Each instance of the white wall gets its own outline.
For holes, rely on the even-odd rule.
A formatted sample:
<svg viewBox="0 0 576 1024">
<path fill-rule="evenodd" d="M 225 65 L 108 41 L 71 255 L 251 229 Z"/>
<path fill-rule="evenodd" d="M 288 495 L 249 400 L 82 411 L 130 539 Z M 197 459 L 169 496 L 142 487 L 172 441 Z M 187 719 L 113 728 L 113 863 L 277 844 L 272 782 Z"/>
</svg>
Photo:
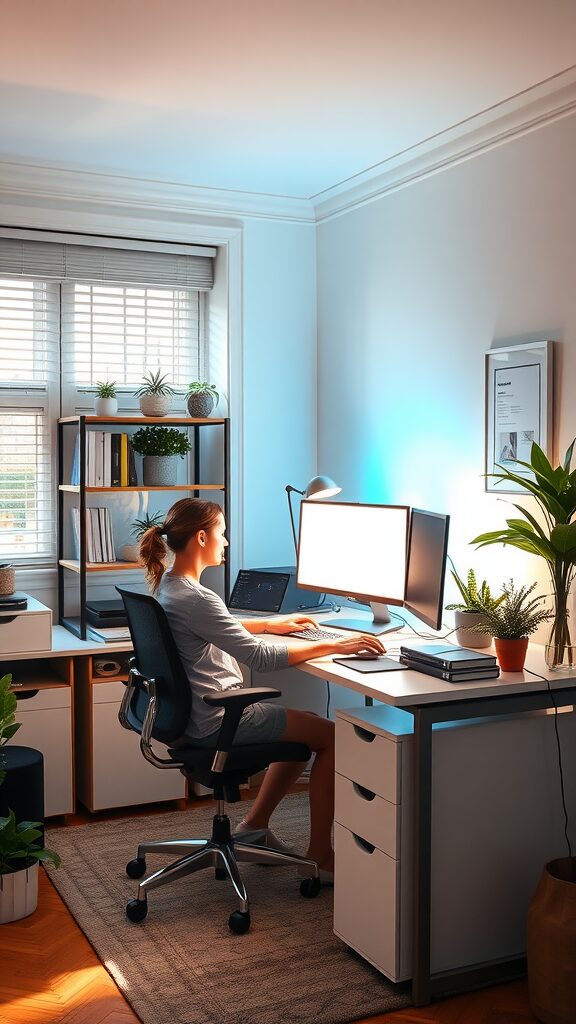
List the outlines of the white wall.
<svg viewBox="0 0 576 1024">
<path fill-rule="evenodd" d="M 573 115 L 318 225 L 317 239 L 318 287 L 319 464 L 344 486 L 343 499 L 408 503 L 452 514 L 450 551 L 463 572 L 472 564 L 497 585 L 513 573 L 516 581 L 547 578 L 542 566 L 525 554 L 498 547 L 476 552 L 466 545 L 479 532 L 500 526 L 511 507 L 483 492 L 484 406 L 483 355 L 492 345 L 555 338 L 558 373 L 555 402 L 559 446 L 562 453 L 576 433 L 576 408 L 573 400 L 576 367 L 576 119 Z"/>
</svg>

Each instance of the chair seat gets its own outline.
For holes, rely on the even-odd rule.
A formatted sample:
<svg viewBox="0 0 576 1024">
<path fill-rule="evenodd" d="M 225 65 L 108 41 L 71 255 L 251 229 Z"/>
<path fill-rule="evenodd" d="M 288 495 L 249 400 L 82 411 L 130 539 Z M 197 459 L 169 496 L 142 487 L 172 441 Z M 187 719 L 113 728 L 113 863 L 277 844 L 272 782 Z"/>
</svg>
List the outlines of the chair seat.
<svg viewBox="0 0 576 1024">
<path fill-rule="evenodd" d="M 253 774 L 274 762 L 304 762 L 309 760 L 312 752 L 309 747 L 304 744 L 293 742 L 277 742 L 266 744 L 239 745 L 232 748 L 227 757 L 225 772 L 226 776 L 238 772 Z M 170 756 L 185 765 L 187 774 L 210 771 L 216 748 L 204 748 L 191 745 L 177 748 L 169 748 Z"/>
</svg>

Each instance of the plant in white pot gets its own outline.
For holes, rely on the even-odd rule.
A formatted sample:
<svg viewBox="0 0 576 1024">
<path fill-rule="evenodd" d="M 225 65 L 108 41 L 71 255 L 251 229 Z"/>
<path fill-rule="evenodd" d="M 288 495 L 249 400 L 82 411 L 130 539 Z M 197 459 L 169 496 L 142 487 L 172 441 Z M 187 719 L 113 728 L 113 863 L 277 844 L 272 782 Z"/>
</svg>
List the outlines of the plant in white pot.
<svg viewBox="0 0 576 1024">
<path fill-rule="evenodd" d="M 45 848 L 42 841 L 41 823 L 27 821 L 17 822 L 13 811 L 9 810 L 7 815 L 0 817 L 0 924 L 18 920 L 34 912 L 37 906 L 38 894 L 38 862 L 49 861 L 58 868 L 61 860 L 56 853 Z M 21 725 L 14 720 L 17 704 L 16 697 L 11 689 L 12 675 L 7 673 L 0 680 L 0 786 L 6 777 L 3 747 L 14 735 Z"/>
<path fill-rule="evenodd" d="M 192 448 L 187 434 L 175 428 L 153 425 L 139 429 L 133 434 L 131 441 L 133 450 L 144 457 L 143 468 L 143 484 L 149 486 L 172 486 L 176 484 L 178 459 L 183 458 Z"/>
<path fill-rule="evenodd" d="M 187 398 L 187 407 L 190 417 L 195 418 L 208 418 L 219 401 L 220 396 L 214 384 L 210 384 L 205 381 L 193 381 L 188 385 Z"/>
<path fill-rule="evenodd" d="M 140 557 L 139 547 L 139 543 L 145 532 L 153 526 L 157 526 L 163 524 L 164 514 L 160 512 L 150 513 L 146 513 L 140 518 L 133 521 L 131 525 L 130 533 L 135 539 L 135 543 L 123 545 L 120 550 L 120 554 L 123 559 L 130 562 L 138 562 Z"/>
<path fill-rule="evenodd" d="M 115 382 L 109 381 L 98 381 L 95 386 L 96 387 L 95 408 L 95 415 L 103 417 L 115 416 L 118 410 L 117 391 L 117 386 Z"/>
<path fill-rule="evenodd" d="M 504 593 L 497 598 L 493 598 L 489 586 L 485 580 L 478 586 L 474 570 L 469 569 L 465 583 L 453 566 L 450 571 L 461 595 L 462 601 L 446 605 L 446 610 L 453 610 L 455 614 L 456 640 L 462 646 L 468 648 L 482 648 L 490 646 L 492 636 L 478 632 L 475 628 L 485 620 L 485 607 L 496 607 L 506 598 Z"/>
<path fill-rule="evenodd" d="M 143 385 L 134 392 L 134 397 L 139 398 L 141 411 L 145 416 L 160 417 L 167 415 L 170 410 L 175 390 L 166 382 L 167 374 L 162 374 L 160 368 L 156 372 L 143 373 Z"/>
</svg>

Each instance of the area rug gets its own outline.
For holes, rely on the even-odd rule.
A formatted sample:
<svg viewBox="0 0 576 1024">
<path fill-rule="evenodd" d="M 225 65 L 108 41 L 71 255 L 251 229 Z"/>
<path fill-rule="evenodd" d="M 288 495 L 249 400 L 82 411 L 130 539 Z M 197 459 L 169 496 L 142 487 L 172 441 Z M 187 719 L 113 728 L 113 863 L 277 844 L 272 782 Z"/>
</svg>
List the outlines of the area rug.
<svg viewBox="0 0 576 1024">
<path fill-rule="evenodd" d="M 395 1010 L 411 1003 L 404 990 L 392 984 L 337 939 L 332 932 L 332 890 L 325 886 L 316 899 L 302 899 L 294 869 L 241 865 L 251 904 L 252 929 L 242 937 L 230 933 L 227 916 L 238 907 L 230 884 L 216 881 L 210 869 L 151 892 L 148 901 L 149 914 L 142 924 L 130 924 L 125 915 L 125 903 L 136 894 L 137 883 L 125 876 L 125 863 L 135 856 L 138 841 L 209 836 L 214 805 L 205 807 L 48 830 L 47 845 L 61 854 L 62 867 L 49 872 L 51 879 L 96 952 L 144 1024 L 337 1024 Z M 306 794 L 293 794 L 285 798 L 272 821 L 276 832 L 304 853 L 308 814 Z M 148 870 L 162 866 L 167 860 L 151 855 L 147 861 Z M 231 807 L 231 817 L 239 819 L 247 804 Z"/>
</svg>

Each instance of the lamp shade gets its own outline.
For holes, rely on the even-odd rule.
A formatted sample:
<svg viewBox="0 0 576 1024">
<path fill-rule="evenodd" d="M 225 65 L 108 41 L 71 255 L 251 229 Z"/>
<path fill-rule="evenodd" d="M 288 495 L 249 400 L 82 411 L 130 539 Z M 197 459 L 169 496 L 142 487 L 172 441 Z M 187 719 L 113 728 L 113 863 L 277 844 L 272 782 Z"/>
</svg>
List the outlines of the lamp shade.
<svg viewBox="0 0 576 1024">
<path fill-rule="evenodd" d="M 336 484 L 331 478 L 323 475 L 319 475 L 312 478 L 309 482 L 305 490 L 304 495 L 305 499 L 318 499 L 331 497 L 341 492 L 341 487 Z"/>
</svg>

